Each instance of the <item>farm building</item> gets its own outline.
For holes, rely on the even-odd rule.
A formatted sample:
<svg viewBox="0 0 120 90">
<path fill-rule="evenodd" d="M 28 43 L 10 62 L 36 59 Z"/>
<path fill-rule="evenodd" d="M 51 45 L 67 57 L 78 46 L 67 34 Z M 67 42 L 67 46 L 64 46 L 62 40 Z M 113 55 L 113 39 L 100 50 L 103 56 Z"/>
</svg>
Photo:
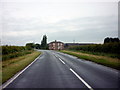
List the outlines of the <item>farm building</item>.
<svg viewBox="0 0 120 90">
<path fill-rule="evenodd" d="M 57 40 L 54 41 L 49 43 L 49 49 L 52 50 L 63 50 L 64 48 L 64 43 L 59 41 L 55 41 Z"/>
</svg>

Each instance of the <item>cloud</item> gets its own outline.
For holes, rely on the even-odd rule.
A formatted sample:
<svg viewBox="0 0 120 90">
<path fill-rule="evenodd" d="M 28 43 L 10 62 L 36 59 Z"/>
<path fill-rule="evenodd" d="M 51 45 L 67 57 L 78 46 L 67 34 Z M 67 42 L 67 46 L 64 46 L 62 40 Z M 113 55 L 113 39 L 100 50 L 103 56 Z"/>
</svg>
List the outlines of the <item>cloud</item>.
<svg viewBox="0 0 120 90">
<path fill-rule="evenodd" d="M 61 3 L 55 2 L 44 2 L 44 1 L 40 3 L 32 2 L 34 3 L 28 2 L 11 2 L 5 1 L 7 2 L 3 2 L 2 12 L 1 17 L 2 15 L 2 19 L 0 23 L 2 26 L 2 44 L 10 44 L 21 45 L 25 45 L 26 42 L 36 42 L 40 43 L 41 40 L 43 35 L 46 34 L 48 37 L 48 42 L 55 40 L 59 40 L 65 42 L 73 42 L 74 39 L 77 42 L 89 42 L 102 43 L 103 39 L 108 36 L 113 37 L 117 37 L 118 32 L 117 27 L 117 18 L 118 20 L 117 13 L 117 3 L 89 3 L 69 2 L 71 3 L 62 1 Z"/>
<path fill-rule="evenodd" d="M 101 43 L 106 36 L 117 37 L 118 30 L 117 29 L 117 19 L 116 17 L 118 16 L 110 16 L 108 17 L 94 17 L 82 18 L 72 19 L 74 20 L 63 21 L 63 23 L 62 22 L 62 20 L 59 24 L 58 22 L 59 28 L 58 26 L 59 30 L 57 33 L 53 33 L 54 36 L 50 36 L 53 40 L 55 36 L 58 40 L 62 40 L 66 42 L 71 42 L 75 39 L 78 42 L 97 42 Z M 71 27 L 75 27 L 73 28 L 68 28 L 69 26 Z M 60 25 L 60 23 L 62 24 L 64 24 L 65 25 Z"/>
<path fill-rule="evenodd" d="M 76 42 L 97 42 L 101 43 L 106 36 L 117 36 L 117 16 L 111 16 L 107 17 L 91 17 L 81 18 L 77 18 L 70 20 L 64 20 L 56 23 L 48 24 L 39 23 L 39 21 L 33 21 L 33 19 L 29 20 L 31 22 L 25 23 L 25 20 L 23 25 L 19 25 L 19 23 L 15 23 L 15 22 L 11 24 L 10 23 L 11 22 L 7 22 L 8 28 L 4 31 L 3 32 L 3 40 L 8 41 L 8 40 L 12 42 L 13 40 L 15 41 L 14 37 L 15 38 L 20 41 L 24 41 L 25 44 L 27 41 L 40 42 L 41 39 L 44 34 L 47 34 L 48 38 L 48 42 L 52 41 L 53 40 L 60 40 L 66 42 L 73 42 L 71 41 L 76 40 Z M 9 23 L 11 25 L 9 27 Z"/>
</svg>

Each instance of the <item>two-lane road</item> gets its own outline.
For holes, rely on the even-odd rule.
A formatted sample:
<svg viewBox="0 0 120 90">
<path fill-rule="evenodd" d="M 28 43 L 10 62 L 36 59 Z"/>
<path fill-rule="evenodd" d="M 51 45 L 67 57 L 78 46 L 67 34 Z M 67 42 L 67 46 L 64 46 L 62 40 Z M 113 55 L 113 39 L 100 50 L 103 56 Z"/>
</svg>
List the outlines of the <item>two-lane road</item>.
<svg viewBox="0 0 120 90">
<path fill-rule="evenodd" d="M 64 54 L 59 52 L 47 50 L 40 50 L 43 52 L 41 56 L 28 68 L 20 75 L 7 86 L 6 88 L 84 88 L 88 89 L 101 88 L 118 88 L 118 71 L 101 65 L 95 64 L 95 63 L 79 59 L 70 55 Z"/>
</svg>

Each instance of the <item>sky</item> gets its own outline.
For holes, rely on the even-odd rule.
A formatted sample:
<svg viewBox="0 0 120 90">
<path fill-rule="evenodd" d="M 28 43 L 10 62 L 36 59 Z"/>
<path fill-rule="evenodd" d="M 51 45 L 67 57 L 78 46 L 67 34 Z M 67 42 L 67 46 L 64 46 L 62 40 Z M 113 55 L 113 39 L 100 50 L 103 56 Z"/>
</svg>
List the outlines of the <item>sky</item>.
<svg viewBox="0 0 120 90">
<path fill-rule="evenodd" d="M 73 41 L 77 43 L 103 43 L 104 38 L 109 37 L 118 37 L 118 0 L 1 0 L 0 3 L 0 26 L 1 44 L 4 45 L 15 45 L 22 46 L 26 44 L 27 43 L 32 43 L 30 42 L 37 43 L 41 43 L 41 41 L 44 34 L 45 36 L 46 34 L 48 43 L 55 40 L 61 41 L 65 43 L 73 43 Z"/>
</svg>

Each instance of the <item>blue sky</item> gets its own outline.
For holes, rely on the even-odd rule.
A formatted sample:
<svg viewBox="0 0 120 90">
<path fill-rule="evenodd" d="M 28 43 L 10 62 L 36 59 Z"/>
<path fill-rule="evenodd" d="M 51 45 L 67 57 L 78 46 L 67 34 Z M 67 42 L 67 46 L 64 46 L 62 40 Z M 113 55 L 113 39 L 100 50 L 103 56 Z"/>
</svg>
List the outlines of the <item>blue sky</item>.
<svg viewBox="0 0 120 90">
<path fill-rule="evenodd" d="M 1 4 L 0 11 L 1 20 L 0 24 L 2 35 L 1 34 L 2 44 L 4 45 L 8 44 L 9 45 L 24 45 L 29 42 L 40 43 L 41 40 L 43 35 L 46 34 L 48 38 L 48 42 L 50 42 L 54 40 L 57 40 L 65 42 L 74 42 L 72 41 L 83 43 L 81 42 L 99 43 L 103 43 L 103 39 L 108 36 L 111 37 L 118 37 L 118 0 L 1 0 L 0 3 Z"/>
</svg>

